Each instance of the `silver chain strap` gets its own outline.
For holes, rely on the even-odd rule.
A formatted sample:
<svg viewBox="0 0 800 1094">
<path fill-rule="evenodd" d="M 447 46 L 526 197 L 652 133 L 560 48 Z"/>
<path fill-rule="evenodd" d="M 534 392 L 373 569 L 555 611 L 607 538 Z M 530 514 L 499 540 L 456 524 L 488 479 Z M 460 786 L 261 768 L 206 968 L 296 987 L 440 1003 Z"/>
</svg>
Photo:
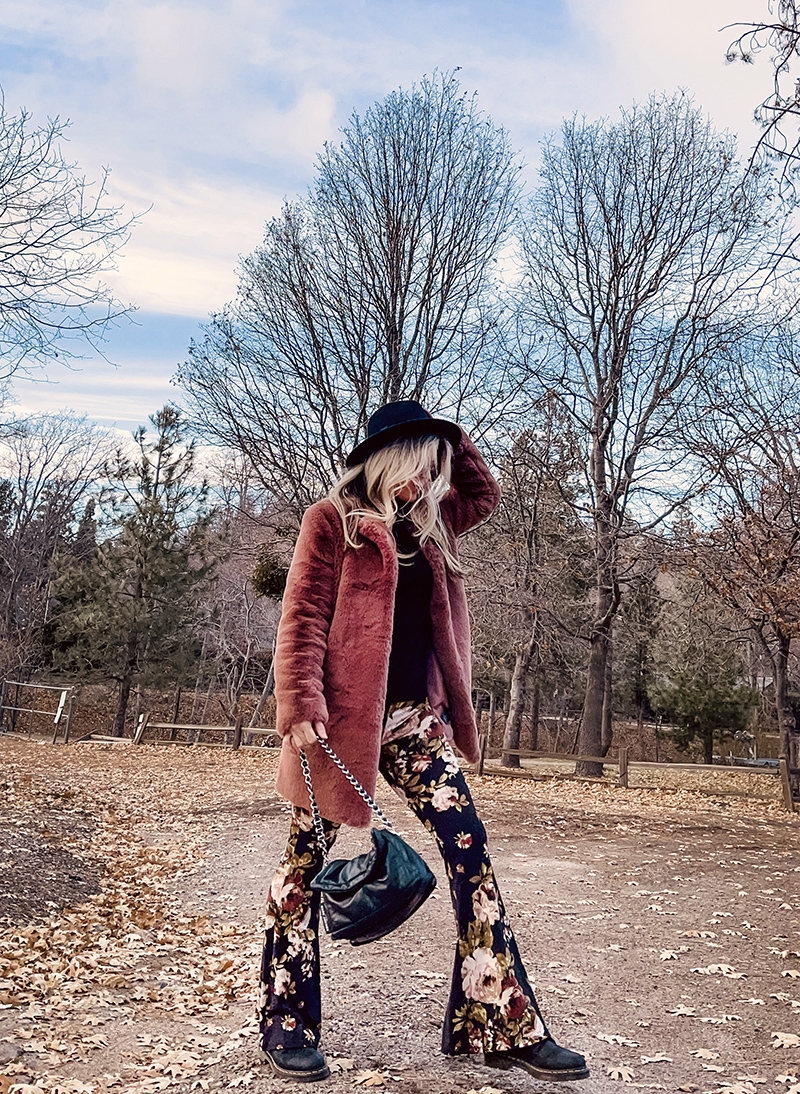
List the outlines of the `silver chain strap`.
<svg viewBox="0 0 800 1094">
<path fill-rule="evenodd" d="M 395 831 L 392 823 L 324 739 L 318 738 L 317 743 L 333 761 L 342 772 L 360 796 L 390 831 Z M 300 750 L 301 765 L 309 797 L 313 822 L 316 836 L 323 853 L 323 862 L 327 864 L 329 850 L 319 810 L 313 789 L 309 765 L 305 750 Z"/>
</svg>

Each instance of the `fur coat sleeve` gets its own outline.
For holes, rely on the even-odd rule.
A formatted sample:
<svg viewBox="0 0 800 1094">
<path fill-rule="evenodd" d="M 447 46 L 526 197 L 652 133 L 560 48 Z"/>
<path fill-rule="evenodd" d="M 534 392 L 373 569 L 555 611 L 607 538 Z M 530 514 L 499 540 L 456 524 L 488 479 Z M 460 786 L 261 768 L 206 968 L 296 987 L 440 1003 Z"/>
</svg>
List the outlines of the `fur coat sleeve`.
<svg viewBox="0 0 800 1094">
<path fill-rule="evenodd" d="M 476 447 L 467 435 L 462 432 L 462 440 L 454 451 L 451 472 L 451 489 L 441 503 L 443 518 L 456 538 L 483 521 L 494 511 L 500 501 L 500 489 Z"/>
<path fill-rule="evenodd" d="M 283 737 L 292 725 L 304 721 L 328 721 L 329 714 L 323 684 L 323 667 L 336 597 L 338 560 L 344 543 L 339 516 L 322 502 L 307 509 L 304 516 L 286 584 L 275 654 L 275 688 L 279 715 L 277 729 Z"/>
</svg>

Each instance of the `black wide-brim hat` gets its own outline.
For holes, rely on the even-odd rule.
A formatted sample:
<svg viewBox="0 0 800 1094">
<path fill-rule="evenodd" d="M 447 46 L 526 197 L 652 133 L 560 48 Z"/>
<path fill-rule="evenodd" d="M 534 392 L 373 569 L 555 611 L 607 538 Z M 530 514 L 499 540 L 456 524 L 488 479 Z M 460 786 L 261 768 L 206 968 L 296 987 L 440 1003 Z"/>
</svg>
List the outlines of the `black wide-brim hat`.
<svg viewBox="0 0 800 1094">
<path fill-rule="evenodd" d="M 374 452 L 400 438 L 432 435 L 446 438 L 455 448 L 462 440 L 462 431 L 458 425 L 449 421 L 432 417 L 419 403 L 413 400 L 389 402 L 378 409 L 368 420 L 366 439 L 356 446 L 346 459 L 346 465 L 350 467 L 363 462 Z"/>
</svg>

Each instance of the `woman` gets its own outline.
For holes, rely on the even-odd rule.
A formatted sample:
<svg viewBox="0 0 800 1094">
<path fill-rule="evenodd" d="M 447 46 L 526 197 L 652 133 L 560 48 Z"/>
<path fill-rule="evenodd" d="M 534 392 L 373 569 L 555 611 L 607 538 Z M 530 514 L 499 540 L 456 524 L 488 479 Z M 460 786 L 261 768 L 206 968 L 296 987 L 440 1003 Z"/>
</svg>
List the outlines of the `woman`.
<svg viewBox="0 0 800 1094">
<path fill-rule="evenodd" d="M 483 1052 L 487 1066 L 522 1068 L 538 1079 L 576 1080 L 589 1076 L 583 1056 L 560 1047 L 549 1036 L 524 970 L 494 879 L 483 829 L 455 755 L 454 746 L 471 763 L 478 759 L 478 738 L 471 698 L 471 660 L 468 615 L 456 538 L 489 516 L 499 501 L 499 489 L 473 444 L 454 423 L 432 418 L 417 402 L 387 403 L 369 419 L 367 437 L 349 456 L 347 469 L 326 500 L 311 506 L 304 516 L 286 587 L 276 650 L 277 727 L 284 740 L 276 785 L 294 805 L 289 840 L 271 887 L 267 915 L 260 1008 L 263 1057 L 275 1074 L 297 1081 L 321 1080 L 330 1074 L 319 1046 L 321 1018 L 318 933 L 319 897 L 308 888 L 323 859 L 313 827 L 298 753 L 306 749 L 329 847 L 341 824 L 368 826 L 371 810 L 315 742 L 324 737 L 365 789 L 373 794 L 379 769 L 437 840 L 450 882 L 458 930 L 454 975 L 443 1031 L 443 1052 L 450 1054 Z"/>
</svg>

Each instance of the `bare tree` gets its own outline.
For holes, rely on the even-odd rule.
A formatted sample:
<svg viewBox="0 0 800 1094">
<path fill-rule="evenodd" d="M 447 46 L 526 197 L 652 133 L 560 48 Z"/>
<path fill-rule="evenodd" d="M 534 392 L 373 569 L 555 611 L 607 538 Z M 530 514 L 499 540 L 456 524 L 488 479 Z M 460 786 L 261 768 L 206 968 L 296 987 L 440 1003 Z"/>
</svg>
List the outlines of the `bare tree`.
<svg viewBox="0 0 800 1094">
<path fill-rule="evenodd" d="M 699 423 L 693 441 L 699 458 L 716 469 L 714 484 L 703 499 L 706 513 L 682 526 L 684 558 L 716 596 L 748 628 L 756 648 L 771 667 L 775 718 L 783 751 L 793 767 L 800 766 L 800 723 L 790 701 L 792 645 L 800 633 L 800 380 L 800 335 L 796 317 L 781 310 L 777 321 L 741 343 L 739 358 L 727 377 L 714 383 L 714 410 Z"/>
<path fill-rule="evenodd" d="M 48 615 L 50 564 L 55 552 L 65 541 L 80 550 L 79 508 L 89 500 L 111 446 L 107 436 L 84 418 L 65 412 L 57 414 L 43 414 L 7 423 L 0 440 L 0 639 L 4 651 L 2 671 L 25 675 L 41 653 L 41 631 Z M 83 530 L 92 523 L 90 511 Z"/>
<path fill-rule="evenodd" d="M 800 11 L 796 0 L 766 0 L 770 19 L 729 25 L 725 30 L 739 30 L 738 37 L 728 46 L 727 61 L 753 64 L 758 56 L 767 50 L 773 74 L 771 91 L 755 109 L 755 118 L 763 129 L 754 151 L 754 160 L 760 153 L 783 164 L 781 180 L 794 190 L 792 181 L 800 159 L 800 135 L 797 130 L 800 119 L 800 82 L 796 71 L 792 71 L 793 65 L 800 54 Z"/>
<path fill-rule="evenodd" d="M 503 765 L 520 767 L 515 751 L 519 749 L 524 712 L 530 704 L 532 748 L 536 748 L 541 701 L 559 684 L 559 663 L 571 659 L 575 638 L 585 624 L 585 598 L 575 578 L 587 562 L 587 537 L 576 513 L 575 494 L 580 487 L 579 469 L 569 422 L 553 398 L 546 398 L 532 413 L 523 432 L 511 438 L 507 453 L 498 461 L 502 498 L 493 520 L 480 528 L 465 545 L 465 556 L 468 560 L 477 657 L 485 659 L 494 650 L 493 660 L 507 667 L 509 703 L 505 721 Z"/>
<path fill-rule="evenodd" d="M 518 164 L 504 131 L 493 126 L 451 76 L 425 78 L 409 91 L 397 91 L 350 121 L 339 144 L 326 145 L 318 160 L 316 178 L 305 201 L 287 205 L 281 215 L 267 224 L 263 244 L 242 262 L 238 298 L 212 320 L 177 375 L 197 428 L 210 442 L 237 449 L 247 456 L 266 487 L 297 514 L 331 484 L 347 451 L 362 437 L 369 414 L 387 399 L 414 398 L 479 430 L 513 401 L 515 391 L 509 370 L 495 261 L 515 222 L 519 195 Z"/>
<path fill-rule="evenodd" d="M 79 355 L 82 344 L 98 345 L 111 322 L 126 312 L 100 280 L 114 265 L 115 254 L 127 239 L 132 219 L 121 219 L 119 210 L 107 204 L 105 171 L 99 184 L 93 187 L 62 154 L 61 145 L 68 124 L 56 118 L 34 126 L 29 112 L 8 113 L 0 90 L 0 353 L 0 392 L 5 390 L 12 375 L 59 358 L 63 361 Z"/>
<path fill-rule="evenodd" d="M 703 474 L 693 461 L 686 441 L 696 418 L 704 413 L 704 378 L 714 373 L 748 330 L 751 287 L 771 250 L 776 230 L 770 219 L 766 182 L 758 171 L 744 174 L 737 168 L 734 140 L 718 133 L 684 95 L 632 107 L 616 125 L 574 119 L 564 124 L 561 145 L 551 141 L 544 149 L 541 187 L 535 195 L 525 237 L 525 322 L 535 336 L 529 352 L 536 361 L 534 379 L 558 397 L 583 448 L 587 510 L 593 530 L 595 603 L 579 749 L 586 755 L 603 755 L 603 710 L 610 705 L 609 653 L 613 622 L 621 600 L 619 575 L 621 543 L 663 519 L 700 486 Z M 581 765 L 583 775 L 599 774 L 599 763 Z"/>
<path fill-rule="evenodd" d="M 781 473 L 776 467 L 753 470 L 746 487 L 713 527 L 704 529 L 692 525 L 686 531 L 686 550 L 692 566 L 720 601 L 748 627 L 759 648 L 767 657 L 773 672 L 775 711 L 782 750 L 794 768 L 800 763 L 800 733 L 789 703 L 789 663 L 791 644 L 800 632 L 800 476 L 796 467 L 786 466 Z"/>
<path fill-rule="evenodd" d="M 224 530 L 221 534 L 225 544 L 225 557 L 219 562 L 205 597 L 207 612 L 204 645 L 213 664 L 217 680 L 222 683 L 223 697 L 220 701 L 226 718 L 233 721 L 240 712 L 240 701 L 245 690 L 257 688 L 263 694 L 271 669 L 271 651 L 280 615 L 280 602 L 273 597 L 261 595 L 260 587 L 254 588 L 254 573 L 265 550 L 265 528 L 258 511 L 247 504 L 247 493 L 239 493 L 228 480 L 223 483 L 228 504 L 217 515 L 217 522 Z"/>
</svg>

